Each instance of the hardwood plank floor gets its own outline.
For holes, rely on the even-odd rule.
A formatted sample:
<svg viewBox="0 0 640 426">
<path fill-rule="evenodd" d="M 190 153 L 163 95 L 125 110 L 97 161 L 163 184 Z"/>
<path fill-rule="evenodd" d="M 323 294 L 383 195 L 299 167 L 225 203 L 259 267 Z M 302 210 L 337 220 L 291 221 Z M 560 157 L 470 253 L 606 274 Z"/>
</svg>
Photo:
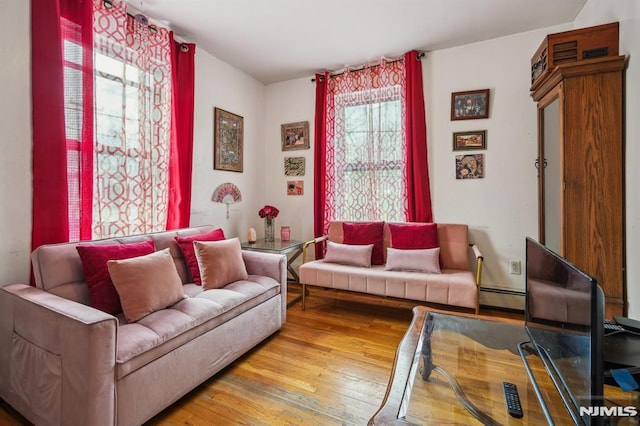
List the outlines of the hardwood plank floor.
<svg viewBox="0 0 640 426">
<path fill-rule="evenodd" d="M 307 310 L 303 312 L 298 302 L 289 308 L 287 322 L 283 328 L 250 352 L 149 421 L 149 425 L 364 425 L 378 408 L 384 396 L 397 348 L 412 318 L 411 308 L 418 303 L 414 302 L 316 288 L 312 288 L 307 303 Z M 3 403 L 0 407 L 0 425 L 14 425 L 29 424 Z M 519 314 L 482 309 L 481 314 L 521 319 Z M 293 297 L 297 288 L 291 290 Z"/>
</svg>

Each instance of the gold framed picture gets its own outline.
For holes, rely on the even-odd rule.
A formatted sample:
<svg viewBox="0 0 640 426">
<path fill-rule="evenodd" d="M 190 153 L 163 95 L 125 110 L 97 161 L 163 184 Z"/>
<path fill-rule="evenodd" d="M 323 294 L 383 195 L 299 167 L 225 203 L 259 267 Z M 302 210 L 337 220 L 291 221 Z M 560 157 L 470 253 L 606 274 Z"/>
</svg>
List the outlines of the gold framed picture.
<svg viewBox="0 0 640 426">
<path fill-rule="evenodd" d="M 216 107 L 214 109 L 214 169 L 238 172 L 243 172 L 243 117 Z"/>
<path fill-rule="evenodd" d="M 489 117 L 489 109 L 490 89 L 482 89 L 480 90 L 476 90 L 460 92 L 453 92 L 451 96 L 451 121 L 458 120 L 483 119 Z"/>
<path fill-rule="evenodd" d="M 303 122 L 299 122 L 286 124 L 281 124 L 281 133 L 282 151 L 308 149 L 310 148 L 309 137 L 309 124 L 308 120 Z"/>
<path fill-rule="evenodd" d="M 486 130 L 479 131 L 453 132 L 453 151 L 472 150 L 477 150 L 486 149 Z"/>
</svg>

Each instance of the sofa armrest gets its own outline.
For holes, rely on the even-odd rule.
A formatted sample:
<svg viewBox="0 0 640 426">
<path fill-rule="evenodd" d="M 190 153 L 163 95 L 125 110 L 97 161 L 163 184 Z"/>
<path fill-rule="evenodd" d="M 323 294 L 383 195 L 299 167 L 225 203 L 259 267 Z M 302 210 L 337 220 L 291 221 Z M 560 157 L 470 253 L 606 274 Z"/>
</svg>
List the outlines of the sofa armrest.
<svg viewBox="0 0 640 426">
<path fill-rule="evenodd" d="M 312 240 L 306 241 L 303 246 L 302 264 L 306 263 L 307 259 L 307 250 L 309 246 L 313 245 L 318 244 L 327 240 L 329 236 L 325 235 L 316 238 Z"/>
<path fill-rule="evenodd" d="M 287 259 L 286 255 L 247 250 L 243 250 L 242 254 L 248 274 L 253 275 L 258 275 L 270 277 L 280 283 L 283 309 L 282 314 L 282 321 L 284 325 L 286 320 L 287 298 Z"/>
<path fill-rule="evenodd" d="M 117 321 L 115 317 L 88 306 L 55 295 L 40 289 L 22 284 L 12 284 L 0 288 L 0 396 L 28 419 L 36 424 L 100 425 L 115 424 L 115 376 Z"/>
<path fill-rule="evenodd" d="M 478 287 L 479 287 L 481 283 L 481 279 L 483 260 L 483 256 L 478 246 L 474 244 L 469 244 L 474 254 L 474 256 L 476 260 L 476 283 Z"/>
</svg>

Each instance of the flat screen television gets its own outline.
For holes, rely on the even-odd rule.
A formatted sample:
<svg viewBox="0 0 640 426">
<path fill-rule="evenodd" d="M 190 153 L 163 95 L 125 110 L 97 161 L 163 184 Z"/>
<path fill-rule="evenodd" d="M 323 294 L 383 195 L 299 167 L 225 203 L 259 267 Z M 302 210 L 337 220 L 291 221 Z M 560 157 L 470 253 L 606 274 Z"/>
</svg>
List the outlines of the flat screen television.
<svg viewBox="0 0 640 426">
<path fill-rule="evenodd" d="M 602 418 L 592 417 L 579 407 L 596 407 L 603 404 L 603 389 L 604 375 L 603 371 L 604 295 L 596 280 L 556 253 L 531 238 L 526 238 L 526 285 L 525 328 L 547 371 L 552 377 L 569 411 L 576 422 L 588 425 L 602 423 Z"/>
</svg>

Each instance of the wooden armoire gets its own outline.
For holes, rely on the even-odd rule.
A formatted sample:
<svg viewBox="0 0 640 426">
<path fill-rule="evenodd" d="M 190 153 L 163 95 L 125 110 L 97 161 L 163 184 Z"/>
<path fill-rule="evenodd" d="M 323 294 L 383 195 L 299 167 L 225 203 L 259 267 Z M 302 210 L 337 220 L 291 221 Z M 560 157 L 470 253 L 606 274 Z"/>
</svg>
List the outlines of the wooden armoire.
<svg viewBox="0 0 640 426">
<path fill-rule="evenodd" d="M 539 240 L 595 278 L 604 291 L 606 299 L 606 317 L 626 314 L 624 212 L 623 84 L 625 57 L 618 55 L 618 23 L 548 35 L 532 59 L 532 76 L 531 96 L 537 104 L 538 118 L 538 157 L 536 161 L 539 180 Z"/>
</svg>

